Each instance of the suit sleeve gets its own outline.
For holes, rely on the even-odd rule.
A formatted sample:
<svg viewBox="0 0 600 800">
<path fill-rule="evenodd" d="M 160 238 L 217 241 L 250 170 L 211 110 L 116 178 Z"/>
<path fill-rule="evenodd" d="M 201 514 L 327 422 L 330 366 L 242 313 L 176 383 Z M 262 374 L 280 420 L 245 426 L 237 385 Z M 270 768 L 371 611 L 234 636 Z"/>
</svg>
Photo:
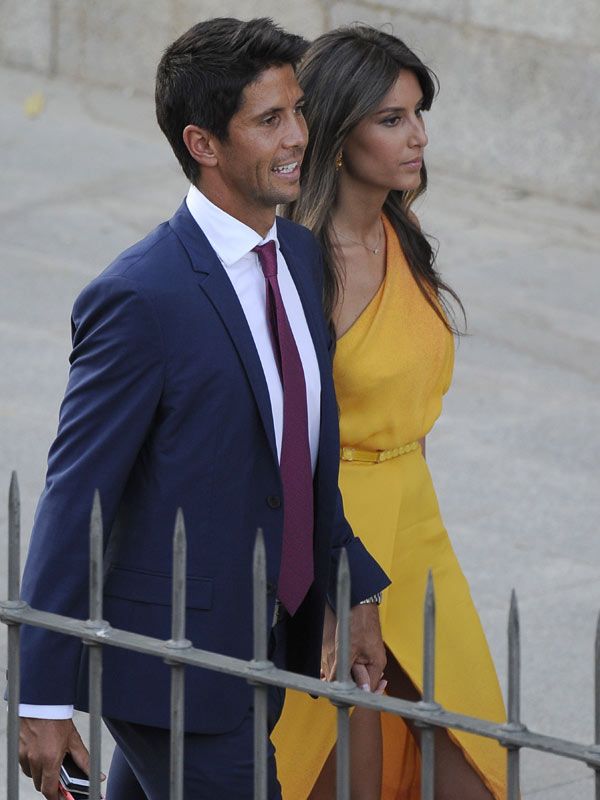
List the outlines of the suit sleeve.
<svg viewBox="0 0 600 800">
<path fill-rule="evenodd" d="M 347 553 L 351 579 L 351 606 L 355 606 L 365 599 L 385 589 L 391 582 L 377 562 L 366 549 L 359 537 L 355 536 L 349 524 L 345 518 L 341 494 L 338 488 L 337 495 L 336 510 L 331 557 L 330 578 L 328 592 L 328 600 L 332 608 L 336 608 L 337 584 L 337 577 L 341 552 L 344 547 Z"/>
<path fill-rule="evenodd" d="M 49 454 L 46 482 L 36 513 L 22 584 L 22 597 L 34 608 L 84 619 L 89 615 L 88 595 L 89 521 L 94 490 L 99 489 L 102 503 L 105 541 L 130 471 L 152 425 L 162 391 L 164 371 L 164 350 L 156 313 L 150 301 L 140 293 L 133 282 L 123 277 L 100 277 L 86 288 L 75 303 L 72 320 L 73 346 L 69 379 L 60 414 L 58 433 Z M 22 632 L 21 702 L 32 704 L 74 704 L 77 672 L 82 648 L 80 640 L 25 625 Z"/>
</svg>

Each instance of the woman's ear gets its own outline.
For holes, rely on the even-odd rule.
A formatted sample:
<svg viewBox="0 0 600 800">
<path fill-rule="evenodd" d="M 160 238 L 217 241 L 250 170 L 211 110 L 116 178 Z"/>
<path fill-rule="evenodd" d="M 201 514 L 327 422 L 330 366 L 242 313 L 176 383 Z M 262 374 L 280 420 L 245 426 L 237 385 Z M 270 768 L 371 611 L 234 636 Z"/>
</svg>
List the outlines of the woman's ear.
<svg viewBox="0 0 600 800">
<path fill-rule="evenodd" d="M 213 148 L 212 143 L 214 138 L 207 130 L 194 125 L 187 125 L 184 129 L 182 137 L 185 145 L 193 159 L 203 167 L 212 167 L 217 165 L 217 156 Z"/>
</svg>

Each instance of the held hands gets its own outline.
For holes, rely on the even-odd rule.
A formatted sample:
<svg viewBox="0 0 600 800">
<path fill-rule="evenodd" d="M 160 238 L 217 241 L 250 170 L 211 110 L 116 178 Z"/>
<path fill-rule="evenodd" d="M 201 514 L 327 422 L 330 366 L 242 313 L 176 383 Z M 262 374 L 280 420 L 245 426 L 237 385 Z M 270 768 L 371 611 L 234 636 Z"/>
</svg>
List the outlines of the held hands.
<svg viewBox="0 0 600 800">
<path fill-rule="evenodd" d="M 22 770 L 27 776 L 32 778 L 36 789 L 48 800 L 60 800 L 59 787 L 59 777 L 60 767 L 65 754 L 69 751 L 75 763 L 89 775 L 89 754 L 79 735 L 71 719 L 61 720 L 54 720 L 27 718 L 21 718 L 20 725 L 19 760 Z"/>
<path fill-rule="evenodd" d="M 382 695 L 388 682 L 383 679 L 383 671 L 387 660 L 380 627 L 378 606 L 374 604 L 358 604 L 351 609 L 350 628 L 350 657 L 352 677 L 359 687 L 366 691 L 372 691 Z M 324 680 L 331 681 L 335 679 L 337 666 L 337 646 L 338 634 L 336 617 L 330 606 L 326 603 L 321 663 L 321 676 Z"/>
</svg>

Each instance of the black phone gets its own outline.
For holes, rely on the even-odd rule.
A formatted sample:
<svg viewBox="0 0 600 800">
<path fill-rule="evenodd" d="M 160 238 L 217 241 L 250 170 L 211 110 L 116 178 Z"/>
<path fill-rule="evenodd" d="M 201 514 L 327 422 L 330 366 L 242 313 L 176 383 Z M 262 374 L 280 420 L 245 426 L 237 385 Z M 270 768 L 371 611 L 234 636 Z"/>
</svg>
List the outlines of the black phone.
<svg viewBox="0 0 600 800">
<path fill-rule="evenodd" d="M 62 785 L 72 796 L 74 800 L 84 800 L 89 798 L 89 778 L 81 768 L 77 766 L 69 753 L 67 753 L 64 758 L 60 770 L 60 781 Z"/>
</svg>

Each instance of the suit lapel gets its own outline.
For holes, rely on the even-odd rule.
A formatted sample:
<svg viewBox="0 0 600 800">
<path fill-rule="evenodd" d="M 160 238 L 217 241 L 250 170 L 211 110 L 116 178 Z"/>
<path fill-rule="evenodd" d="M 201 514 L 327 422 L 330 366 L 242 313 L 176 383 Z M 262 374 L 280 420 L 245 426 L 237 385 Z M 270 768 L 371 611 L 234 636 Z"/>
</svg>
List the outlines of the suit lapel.
<svg viewBox="0 0 600 800">
<path fill-rule="evenodd" d="M 319 457 L 316 476 L 323 458 L 330 450 L 328 439 L 333 431 L 337 430 L 338 421 L 333 382 L 332 364 L 327 346 L 321 302 L 311 279 L 312 265 L 305 263 L 298 254 L 298 248 L 294 248 L 282 226 L 278 226 L 278 238 L 281 249 L 299 294 L 318 361 L 321 384 L 321 413 L 319 443 Z"/>
<path fill-rule="evenodd" d="M 253 392 L 274 459 L 278 462 L 270 398 L 260 359 L 244 313 L 236 293 L 219 259 L 201 230 L 192 217 L 184 201 L 169 223 L 171 227 L 182 243 L 190 258 L 192 267 L 199 275 L 199 284 L 219 315 L 238 353 Z"/>
<path fill-rule="evenodd" d="M 315 288 L 311 281 L 311 265 L 303 264 L 297 253 L 293 248 L 284 232 L 278 227 L 278 238 L 281 250 L 299 295 L 318 361 L 322 385 L 324 380 L 331 372 L 331 365 L 323 333 L 323 314 Z"/>
</svg>

